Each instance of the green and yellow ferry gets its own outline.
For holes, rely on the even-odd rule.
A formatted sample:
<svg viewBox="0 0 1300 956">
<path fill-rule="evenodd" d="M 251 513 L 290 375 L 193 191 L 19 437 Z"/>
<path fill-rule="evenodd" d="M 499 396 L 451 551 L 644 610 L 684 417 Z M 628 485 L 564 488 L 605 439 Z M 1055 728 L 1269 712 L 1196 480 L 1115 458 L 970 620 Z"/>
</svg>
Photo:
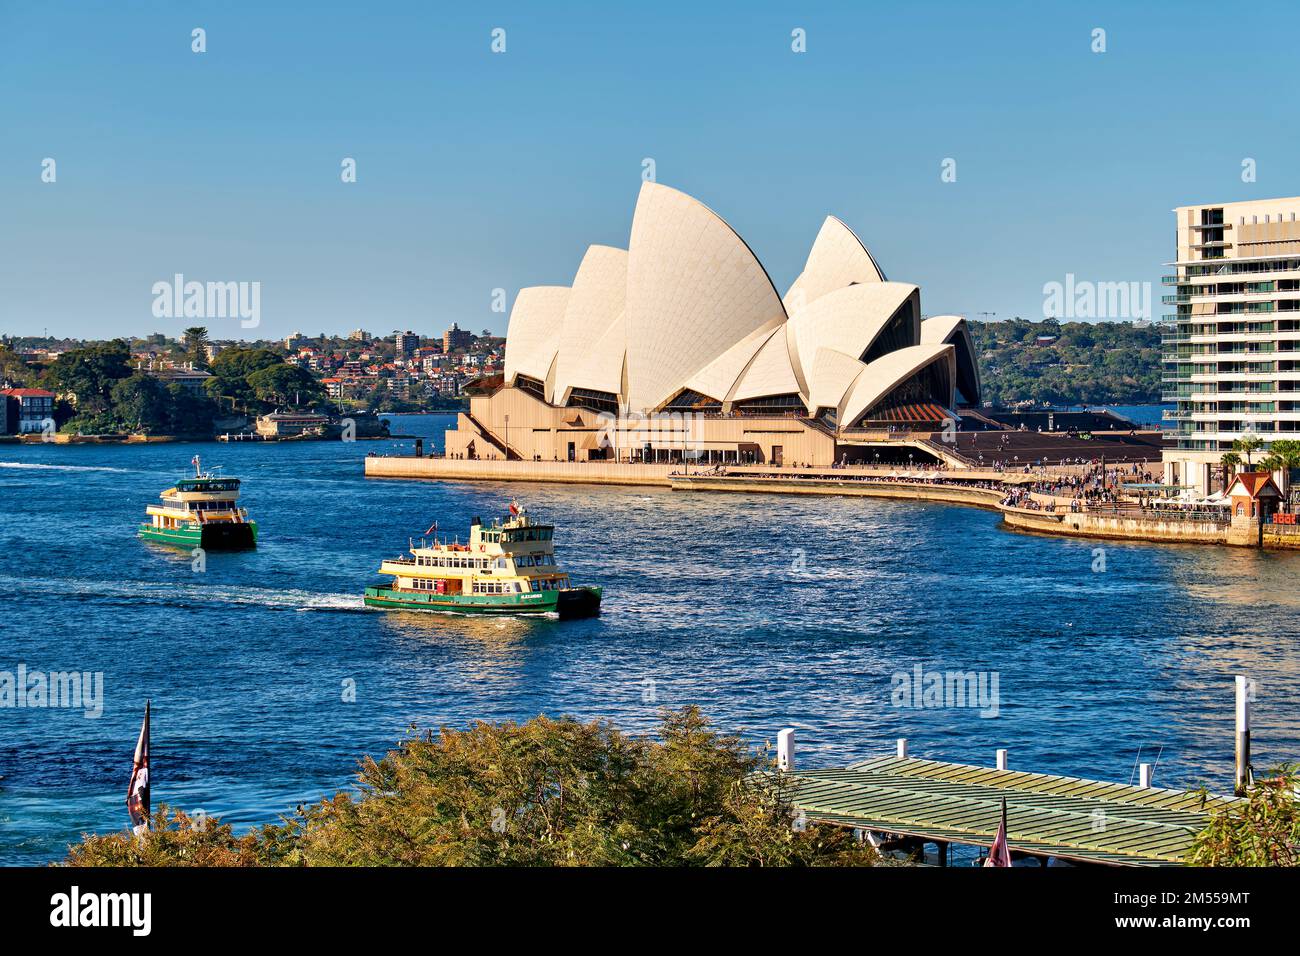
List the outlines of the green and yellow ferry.
<svg viewBox="0 0 1300 956">
<path fill-rule="evenodd" d="M 247 511 L 237 505 L 241 480 L 202 472 L 199 456 L 192 458 L 195 476 L 182 479 L 160 494 L 161 504 L 148 505 L 145 512 L 149 520 L 139 526 L 138 536 L 142 539 L 170 545 L 216 551 L 249 549 L 256 547 L 257 523 L 248 519 Z"/>
<path fill-rule="evenodd" d="M 409 547 L 409 556 L 382 561 L 379 573 L 393 576 L 393 583 L 365 588 L 364 602 L 367 606 L 388 609 L 497 614 L 556 614 L 562 620 L 598 615 L 603 590 L 596 586 L 571 587 L 569 576 L 555 565 L 552 525 L 534 523 L 523 509 L 512 503 L 511 516 L 485 527 L 477 516 L 472 521 L 468 543 L 438 541 L 435 524 L 432 544 L 425 539 Z"/>
</svg>

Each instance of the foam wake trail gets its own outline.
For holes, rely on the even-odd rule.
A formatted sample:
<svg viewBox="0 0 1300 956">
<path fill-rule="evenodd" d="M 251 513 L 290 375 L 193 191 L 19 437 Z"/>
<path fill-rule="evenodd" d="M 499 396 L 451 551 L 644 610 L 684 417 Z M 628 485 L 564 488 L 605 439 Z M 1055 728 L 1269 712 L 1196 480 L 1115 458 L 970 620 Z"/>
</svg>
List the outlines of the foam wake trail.
<svg viewBox="0 0 1300 956">
<path fill-rule="evenodd" d="M 144 602 L 183 607 L 211 605 L 237 605 L 300 611 L 366 611 L 361 596 L 357 594 L 315 592 L 291 588 L 273 589 L 247 586 L 207 585 L 200 582 L 186 583 L 139 581 L 109 581 L 66 578 L 36 582 L 15 578 L 0 578 L 0 583 L 6 590 L 31 593 L 46 592 L 52 587 L 57 587 L 61 595 L 86 598 L 129 598 L 133 603 Z"/>
<path fill-rule="evenodd" d="M 131 473 L 131 469 L 120 468 L 105 466 L 90 466 L 1 461 L 0 468 L 22 469 L 29 470 L 47 470 L 77 472 L 98 472 Z"/>
</svg>

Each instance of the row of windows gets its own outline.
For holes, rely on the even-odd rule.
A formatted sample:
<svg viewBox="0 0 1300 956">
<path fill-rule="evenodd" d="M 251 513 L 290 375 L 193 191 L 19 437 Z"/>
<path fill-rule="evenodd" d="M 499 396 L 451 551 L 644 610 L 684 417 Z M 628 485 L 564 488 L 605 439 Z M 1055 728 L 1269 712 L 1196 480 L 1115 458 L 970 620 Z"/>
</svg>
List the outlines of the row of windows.
<svg viewBox="0 0 1300 956">
<path fill-rule="evenodd" d="M 1300 269 L 1300 260 L 1292 259 L 1276 259 L 1267 261 L 1245 262 L 1235 262 L 1228 264 L 1209 266 L 1189 266 L 1185 268 L 1185 276 L 1194 276 L 1235 274 L 1257 272 L 1275 272 L 1294 271 Z"/>
<path fill-rule="evenodd" d="M 510 559 L 504 557 L 482 558 L 465 555 L 417 555 L 414 562 L 419 566 L 468 569 L 473 570 L 483 570 L 491 568 L 505 569 L 509 567 Z M 554 566 L 554 556 L 549 554 L 538 555 L 519 555 L 514 558 L 515 565 L 521 567 Z"/>
<path fill-rule="evenodd" d="M 517 581 L 483 580 L 474 580 L 471 586 L 471 594 L 511 594 L 524 592 L 523 583 Z M 530 586 L 533 591 L 544 591 L 568 588 L 568 577 L 561 578 L 536 580 L 532 581 Z M 411 589 L 441 593 L 446 593 L 443 588 L 444 582 L 436 579 L 413 578 L 411 584 Z"/>
<path fill-rule="evenodd" d="M 490 567 L 506 568 L 506 558 L 481 558 L 464 555 L 416 555 L 416 564 L 422 566 L 483 570 Z"/>
<path fill-rule="evenodd" d="M 484 581 L 474 581 L 471 593 L 482 594 L 520 593 L 520 586 L 519 582 Z"/>
<path fill-rule="evenodd" d="M 553 539 L 553 528 L 542 526 L 498 531 L 482 531 L 482 539 L 488 543 L 515 543 L 525 541 L 545 541 Z"/>
</svg>

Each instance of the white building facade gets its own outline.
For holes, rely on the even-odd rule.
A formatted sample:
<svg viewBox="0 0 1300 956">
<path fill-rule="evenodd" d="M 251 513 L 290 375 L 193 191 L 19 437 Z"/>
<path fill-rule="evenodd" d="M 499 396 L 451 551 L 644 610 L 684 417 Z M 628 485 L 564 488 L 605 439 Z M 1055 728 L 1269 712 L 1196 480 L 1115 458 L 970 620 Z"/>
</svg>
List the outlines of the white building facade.
<svg viewBox="0 0 1300 956">
<path fill-rule="evenodd" d="M 1163 282 L 1175 290 L 1162 299 L 1176 310 L 1164 316 L 1162 397 L 1177 406 L 1165 415 L 1177 425 L 1163 458 L 1167 483 L 1188 485 L 1205 494 L 1222 489 L 1225 480 L 1221 460 L 1236 439 L 1256 435 L 1265 445 L 1254 457 L 1257 461 L 1275 439 L 1300 439 L 1300 197 L 1178 207 L 1176 211 L 1177 258 Z"/>
</svg>

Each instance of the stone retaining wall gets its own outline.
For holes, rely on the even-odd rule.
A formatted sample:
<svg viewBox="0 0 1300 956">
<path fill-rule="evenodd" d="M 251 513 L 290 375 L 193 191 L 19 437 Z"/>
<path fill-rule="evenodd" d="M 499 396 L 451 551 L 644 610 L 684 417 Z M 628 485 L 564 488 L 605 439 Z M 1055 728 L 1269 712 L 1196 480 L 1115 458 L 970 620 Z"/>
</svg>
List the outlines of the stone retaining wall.
<svg viewBox="0 0 1300 956">
<path fill-rule="evenodd" d="M 767 478 L 736 476 L 717 477 L 699 476 L 677 476 L 670 480 L 674 490 L 728 492 L 845 495 L 954 503 L 996 509 L 1004 494 L 1002 490 L 904 482 L 887 482 L 832 478 Z"/>
<path fill-rule="evenodd" d="M 365 477 L 412 478 L 454 480 L 521 481 L 652 486 L 668 487 L 668 474 L 681 466 L 666 464 L 621 464 L 598 462 L 537 462 L 533 461 L 398 457 L 373 456 L 365 459 Z"/>
<path fill-rule="evenodd" d="M 1185 543 L 1227 544 L 1227 527 L 1215 523 L 1099 515 L 1086 513 L 1050 512 L 1007 507 L 1002 509 L 1004 522 L 1009 526 L 1017 529 L 1072 536 Z"/>
</svg>

